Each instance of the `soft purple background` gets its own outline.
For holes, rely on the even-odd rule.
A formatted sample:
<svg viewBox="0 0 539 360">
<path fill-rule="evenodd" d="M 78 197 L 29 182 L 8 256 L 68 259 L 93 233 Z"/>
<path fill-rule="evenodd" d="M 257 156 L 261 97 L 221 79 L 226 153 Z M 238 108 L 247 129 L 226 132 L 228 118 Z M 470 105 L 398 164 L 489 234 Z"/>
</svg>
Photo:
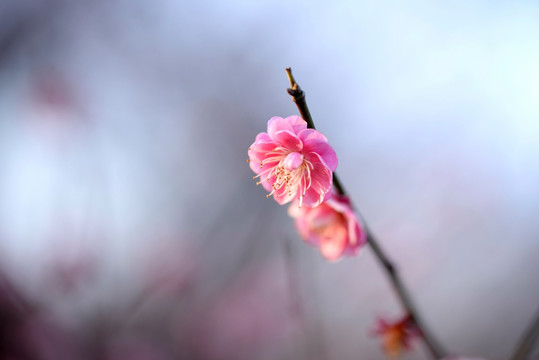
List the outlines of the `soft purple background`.
<svg viewBox="0 0 539 360">
<path fill-rule="evenodd" d="M 297 113 L 286 91 L 285 66 L 290 66 L 305 91 L 317 128 L 326 134 L 339 156 L 338 173 L 384 247 L 398 265 L 430 328 L 452 353 L 506 359 L 539 306 L 539 240 L 539 6 L 536 2 L 448 1 L 378 2 L 326 1 L 67 1 L 0 1 L 0 267 L 17 291 L 32 304 L 32 324 L 55 323 L 55 339 L 27 340 L 63 352 L 54 354 L 39 349 L 37 358 L 56 359 L 383 359 L 379 341 L 368 335 L 377 315 L 400 316 L 400 310 L 387 280 L 367 247 L 359 257 L 330 265 L 298 238 L 284 207 L 280 207 L 252 182 L 245 151 L 271 116 Z M 426 350 L 418 343 L 406 359 L 427 359 Z"/>
</svg>

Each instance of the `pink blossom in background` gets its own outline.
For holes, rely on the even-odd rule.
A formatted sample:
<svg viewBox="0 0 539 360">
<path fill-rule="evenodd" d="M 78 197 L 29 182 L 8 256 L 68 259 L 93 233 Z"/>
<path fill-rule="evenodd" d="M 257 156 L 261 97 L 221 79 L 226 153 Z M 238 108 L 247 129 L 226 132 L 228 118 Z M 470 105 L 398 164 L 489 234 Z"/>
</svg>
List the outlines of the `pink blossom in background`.
<svg viewBox="0 0 539 360">
<path fill-rule="evenodd" d="M 248 152 L 251 169 L 258 175 L 253 178 L 259 178 L 259 182 L 270 194 L 281 205 L 297 199 L 300 206 L 304 204 L 311 207 L 316 207 L 326 200 L 332 187 L 332 172 L 336 169 L 338 161 L 336 154 L 325 136 L 316 130 L 307 128 L 307 123 L 301 118 L 297 116 L 290 116 L 286 118 L 274 117 L 269 120 L 267 133 L 258 134 L 255 141 L 250 147 Z"/>
<path fill-rule="evenodd" d="M 374 330 L 374 334 L 382 337 L 383 347 L 386 353 L 390 356 L 397 356 L 402 353 L 403 350 L 410 350 L 413 339 L 422 337 L 421 332 L 419 328 L 417 328 L 410 315 L 406 315 L 401 319 L 395 322 L 391 322 L 381 318 L 377 319 L 376 327 Z"/>
<path fill-rule="evenodd" d="M 308 243 L 319 248 L 322 255 L 329 260 L 334 261 L 343 256 L 352 256 L 357 254 L 359 250 L 367 241 L 366 234 L 362 225 L 351 206 L 349 198 L 332 192 L 328 200 L 314 208 L 302 207 L 296 202 L 290 205 L 288 213 L 294 218 L 296 226 L 301 237 Z"/>
</svg>

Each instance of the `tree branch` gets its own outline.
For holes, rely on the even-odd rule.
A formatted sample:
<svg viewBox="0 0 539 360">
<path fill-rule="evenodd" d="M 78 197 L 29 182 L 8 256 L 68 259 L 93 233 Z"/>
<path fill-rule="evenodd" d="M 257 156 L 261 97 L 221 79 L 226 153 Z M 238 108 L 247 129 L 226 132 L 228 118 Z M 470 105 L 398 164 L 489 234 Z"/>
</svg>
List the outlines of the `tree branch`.
<svg viewBox="0 0 539 360">
<path fill-rule="evenodd" d="M 367 241 L 386 272 L 390 280 L 394 290 L 405 310 L 406 310 L 422 333 L 424 341 L 434 359 L 438 359 L 447 354 L 441 347 L 432 334 L 426 328 L 424 323 L 420 318 L 407 290 L 401 280 L 396 267 L 388 258 L 383 251 L 378 242 L 363 220 L 367 237 Z M 313 121 L 305 99 L 305 94 L 298 85 L 293 76 L 290 68 L 286 68 L 287 75 L 291 86 L 287 91 L 292 97 L 292 100 L 295 102 L 302 117 L 306 121 L 309 128 L 315 129 Z M 333 185 L 340 195 L 346 195 L 346 192 L 335 171 L 333 174 Z M 359 216 L 362 217 L 357 208 L 354 207 Z"/>
</svg>

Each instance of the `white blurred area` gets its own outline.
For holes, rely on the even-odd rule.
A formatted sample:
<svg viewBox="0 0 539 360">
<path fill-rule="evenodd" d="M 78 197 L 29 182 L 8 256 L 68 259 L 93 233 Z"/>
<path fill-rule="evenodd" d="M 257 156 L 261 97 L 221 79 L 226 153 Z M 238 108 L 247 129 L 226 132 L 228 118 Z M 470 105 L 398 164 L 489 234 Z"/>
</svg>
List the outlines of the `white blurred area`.
<svg viewBox="0 0 539 360">
<path fill-rule="evenodd" d="M 539 6 L 535 1 L 514 3 L 479 1 L 389 3 L 370 1 L 278 1 L 108 1 L 28 0 L 0 2 L 0 269 L 70 329 L 79 329 L 96 309 L 125 309 L 129 325 L 153 323 L 153 306 L 170 309 L 171 318 L 189 326 L 166 324 L 167 336 L 191 350 L 186 358 L 241 359 L 236 351 L 246 329 L 266 327 L 241 355 L 251 359 L 384 359 L 378 340 L 368 334 L 378 313 L 397 317 L 401 310 L 382 271 L 368 248 L 360 257 L 330 264 L 297 237 L 285 208 L 266 198 L 262 189 L 256 187 L 245 161 L 247 148 L 271 117 L 298 113 L 285 90 L 288 85 L 284 68 L 290 65 L 307 98 L 317 128 L 326 134 L 339 156 L 338 172 L 353 199 L 401 272 L 430 328 L 451 353 L 505 360 L 539 307 Z M 162 293 L 146 295 L 163 281 L 169 293 L 189 284 L 188 301 L 175 293 L 165 302 Z M 236 334 L 226 324 L 238 322 L 231 314 L 254 314 Z M 404 359 L 428 359 L 426 350 L 418 343 Z M 299 298 L 301 319 L 290 319 L 286 306 Z M 143 296 L 145 305 L 133 315 L 126 310 Z M 293 248 L 287 257 L 284 242 Z"/>
</svg>

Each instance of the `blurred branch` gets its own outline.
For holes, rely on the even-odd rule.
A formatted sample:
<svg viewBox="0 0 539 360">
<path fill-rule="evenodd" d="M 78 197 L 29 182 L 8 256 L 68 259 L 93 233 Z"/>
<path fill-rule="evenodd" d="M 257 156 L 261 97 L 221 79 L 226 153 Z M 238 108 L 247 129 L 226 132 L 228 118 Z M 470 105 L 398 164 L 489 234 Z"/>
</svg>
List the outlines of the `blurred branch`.
<svg viewBox="0 0 539 360">
<path fill-rule="evenodd" d="M 408 292 L 401 280 L 396 267 L 387 257 L 374 236 L 370 231 L 364 221 L 367 236 L 367 240 L 378 259 L 387 273 L 394 289 L 402 305 L 411 317 L 416 325 L 422 332 L 424 341 L 433 357 L 436 359 L 442 358 L 446 353 L 434 338 L 431 332 L 427 330 L 422 320 L 421 320 Z M 307 123 L 308 127 L 315 129 L 314 124 L 305 100 L 305 94 L 298 85 L 293 76 L 290 68 L 286 68 L 286 70 L 291 87 L 286 91 L 291 95 L 294 102 L 295 102 L 302 117 Z M 336 173 L 334 171 L 333 176 L 334 185 L 339 194 L 347 195 Z"/>
<path fill-rule="evenodd" d="M 523 360 L 527 358 L 537 340 L 539 336 L 539 312 L 538 312 L 531 323 L 522 336 L 520 341 L 514 352 L 510 359 L 511 360 Z"/>
</svg>

